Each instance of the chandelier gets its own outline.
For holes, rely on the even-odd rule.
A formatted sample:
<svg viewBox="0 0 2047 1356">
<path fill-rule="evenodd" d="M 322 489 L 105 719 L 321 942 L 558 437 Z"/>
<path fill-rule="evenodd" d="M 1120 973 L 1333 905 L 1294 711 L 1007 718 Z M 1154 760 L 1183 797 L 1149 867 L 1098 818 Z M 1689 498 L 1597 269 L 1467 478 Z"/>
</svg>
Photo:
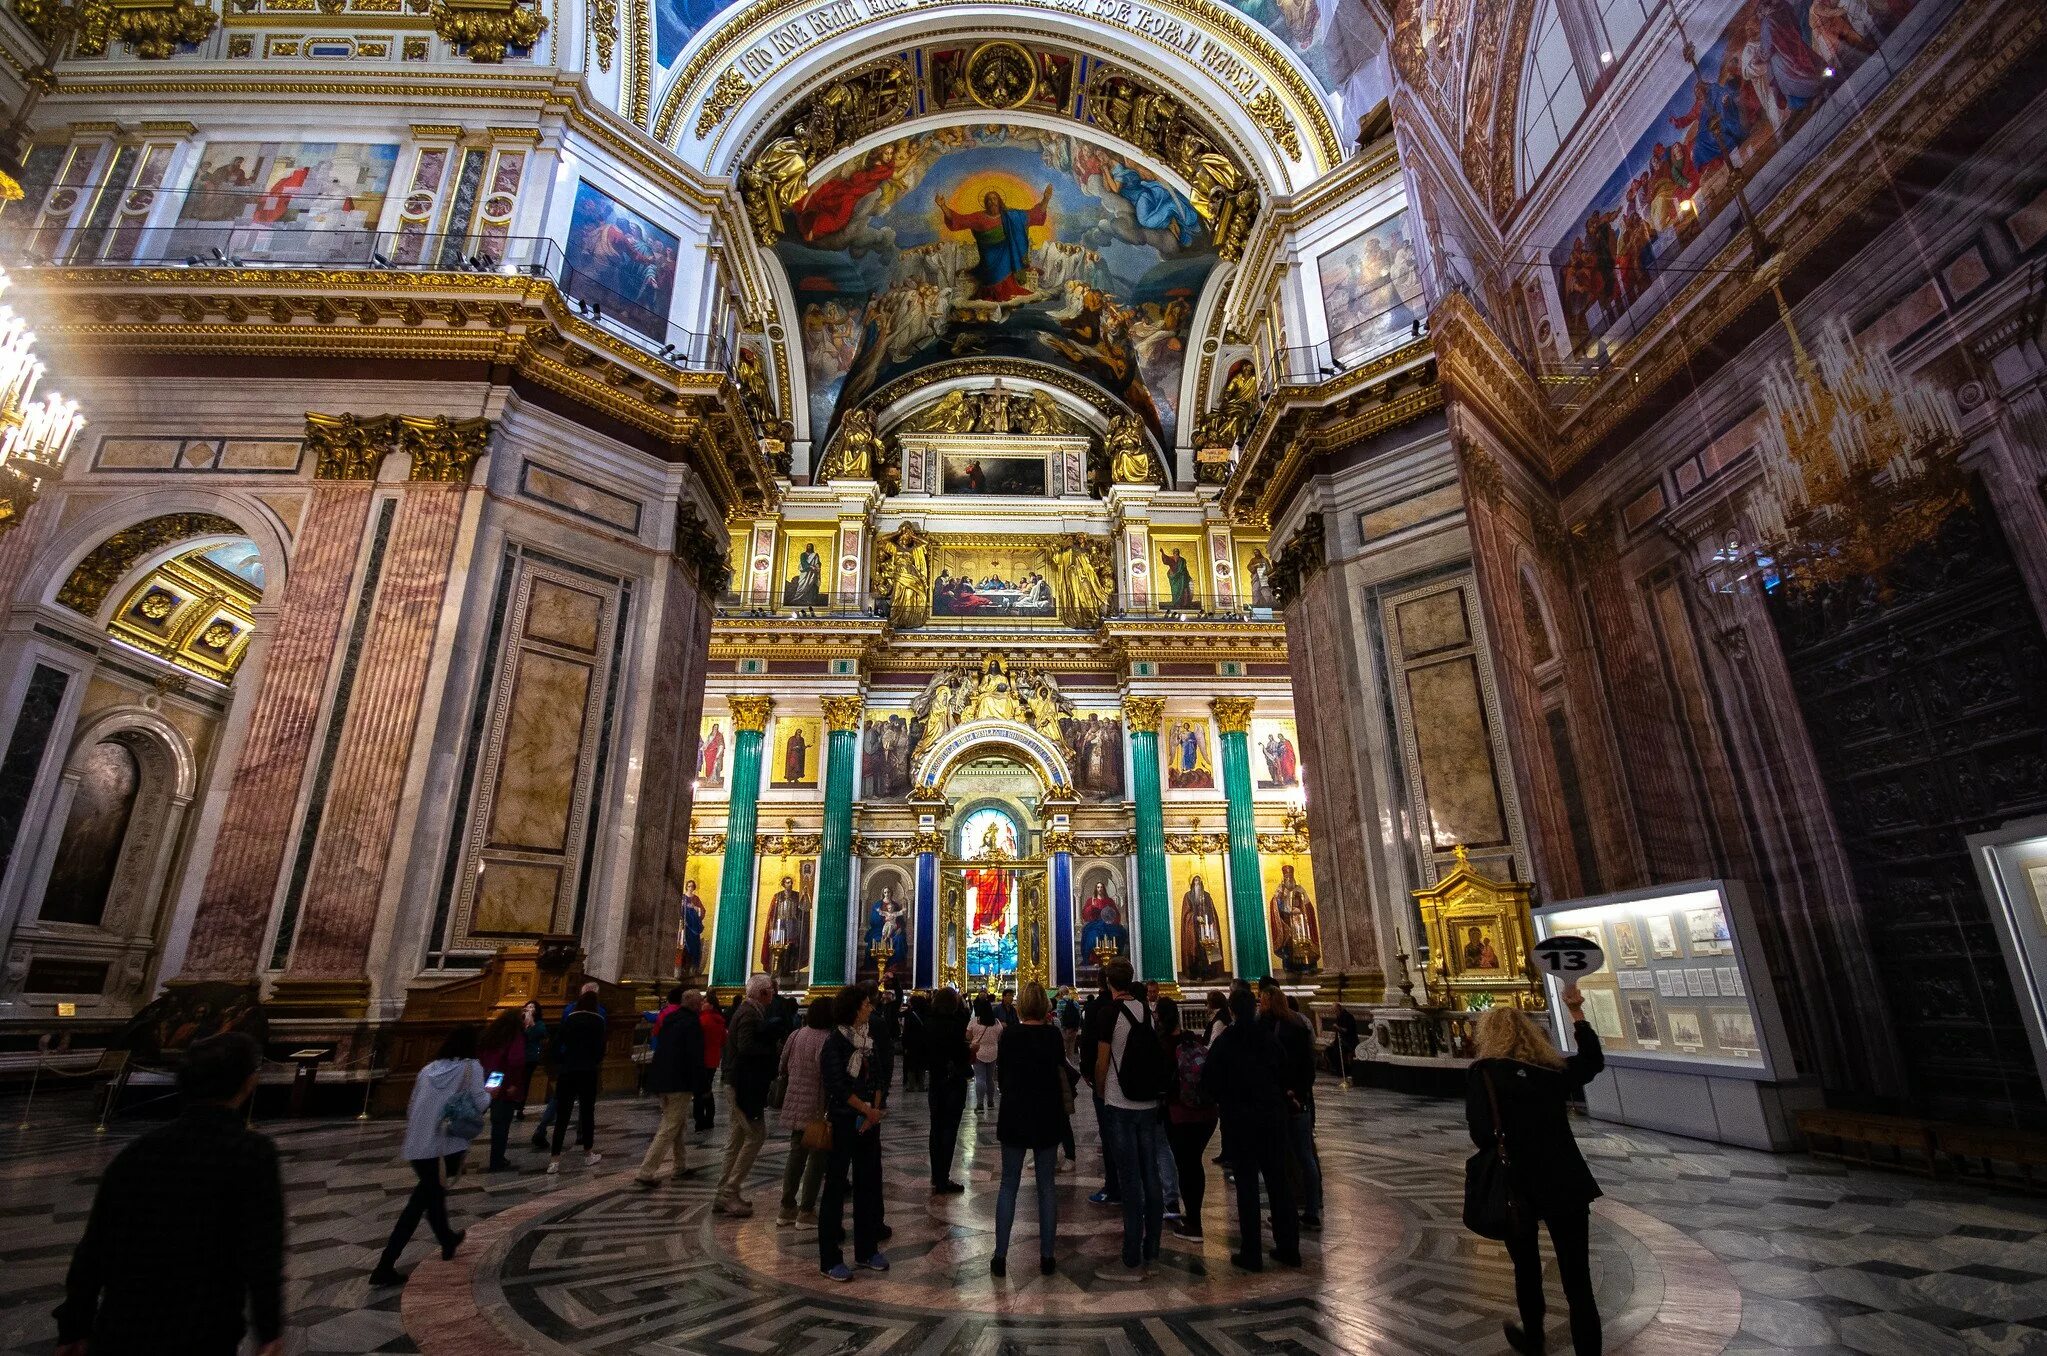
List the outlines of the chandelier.
<svg viewBox="0 0 2047 1356">
<path fill-rule="evenodd" d="M 1947 395 L 1928 383 L 1903 376 L 1882 348 L 1859 340 L 1838 317 L 1825 322 L 1808 351 L 1774 277 L 1771 286 L 1793 352 L 1762 378 L 1762 394 L 1771 415 L 1763 447 L 1763 479 L 1749 504 L 1760 547 L 1787 586 L 1802 590 L 1861 579 L 1873 580 L 1887 594 L 1886 573 L 1906 552 L 1933 541 L 1949 517 L 1968 502 L 1968 479 L 1956 459 L 1962 443 L 1957 418 Z"/>
<path fill-rule="evenodd" d="M 34 335 L 10 307 L 0 306 L 0 534 L 12 529 L 38 497 L 45 480 L 58 474 L 83 423 L 75 402 L 52 392 L 38 401 L 34 394 L 46 368 L 34 355 Z M 11 282 L 0 268 L 0 294 Z"/>
</svg>

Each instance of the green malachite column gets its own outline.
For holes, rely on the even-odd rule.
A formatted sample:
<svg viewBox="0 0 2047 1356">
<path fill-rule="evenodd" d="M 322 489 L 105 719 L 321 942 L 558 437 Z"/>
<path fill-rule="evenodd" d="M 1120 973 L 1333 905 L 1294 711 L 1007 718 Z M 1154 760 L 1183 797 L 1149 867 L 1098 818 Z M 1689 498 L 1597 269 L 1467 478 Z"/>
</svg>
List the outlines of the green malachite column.
<svg viewBox="0 0 2047 1356">
<path fill-rule="evenodd" d="M 750 973 L 749 953 L 758 807 L 765 730 L 773 699 L 766 696 L 734 696 L 729 699 L 735 733 L 725 843 L 711 965 L 711 983 L 718 987 L 743 987 Z"/>
<path fill-rule="evenodd" d="M 856 740 L 864 700 L 858 695 L 824 697 L 822 704 L 828 731 L 824 772 L 825 801 L 811 972 L 811 987 L 837 987 L 847 983 L 846 962 L 848 943 Z"/>
<path fill-rule="evenodd" d="M 1176 959 L 1172 939 L 1161 786 L 1159 736 L 1164 700 L 1157 697 L 1129 697 L 1123 703 L 1132 752 L 1138 874 L 1137 927 L 1142 963 L 1139 979 L 1171 983 L 1176 979 Z"/>
<path fill-rule="evenodd" d="M 1271 973 L 1248 744 L 1249 724 L 1254 701 L 1245 697 L 1217 697 L 1211 703 L 1220 734 L 1222 767 L 1227 808 L 1228 852 L 1235 951 L 1235 976 L 1255 982 Z"/>
</svg>

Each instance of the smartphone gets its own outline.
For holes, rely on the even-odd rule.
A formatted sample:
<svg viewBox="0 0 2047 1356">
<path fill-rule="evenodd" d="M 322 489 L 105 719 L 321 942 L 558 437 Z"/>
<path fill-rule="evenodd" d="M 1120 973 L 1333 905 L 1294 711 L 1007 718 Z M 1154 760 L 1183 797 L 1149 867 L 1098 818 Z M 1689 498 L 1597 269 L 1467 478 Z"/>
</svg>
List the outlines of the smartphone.
<svg viewBox="0 0 2047 1356">
<path fill-rule="evenodd" d="M 504 1081 L 504 1073 L 499 1071 L 489 1073 L 486 1080 L 486 1089 L 495 1090 L 501 1087 Z"/>
<path fill-rule="evenodd" d="M 863 1115 L 856 1118 L 854 1129 L 856 1133 L 864 1133 L 869 1127 L 869 1121 L 867 1117 Z"/>
</svg>

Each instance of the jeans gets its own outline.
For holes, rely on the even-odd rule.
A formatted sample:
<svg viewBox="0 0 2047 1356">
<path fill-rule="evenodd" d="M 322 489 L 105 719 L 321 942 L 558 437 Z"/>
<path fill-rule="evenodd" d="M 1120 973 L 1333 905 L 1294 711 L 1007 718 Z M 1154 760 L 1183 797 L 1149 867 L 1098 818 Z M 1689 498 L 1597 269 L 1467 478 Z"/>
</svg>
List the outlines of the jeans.
<svg viewBox="0 0 2047 1356">
<path fill-rule="evenodd" d="M 1202 1120 L 1185 1123 L 1167 1122 L 1166 1136 L 1173 1153 L 1179 1177 L 1184 1231 L 1197 1234 L 1204 1232 L 1201 1218 L 1205 1192 L 1207 1166 L 1203 1157 L 1216 1129 L 1216 1119 L 1212 1116 Z"/>
<path fill-rule="evenodd" d="M 1321 1218 L 1323 1203 L 1322 1174 L 1314 1138 L 1315 1113 L 1311 1108 L 1290 1114 L 1288 1118 L 1289 1184 L 1293 1187 L 1303 1217 L 1313 1220 Z"/>
<path fill-rule="evenodd" d="M 1568 1303 L 1573 1350 L 1581 1356 L 1598 1356 L 1603 1350 L 1603 1337 L 1589 1265 L 1589 1211 L 1584 1207 L 1550 1212 L 1545 1219 L 1557 1261 L 1561 1284 Z M 1546 1313 L 1541 1261 L 1534 1220 L 1530 1219 L 1520 1232 L 1511 1234 L 1504 1242 L 1513 1264 L 1516 1298 L 1523 1328 L 1531 1337 L 1541 1338 Z"/>
<path fill-rule="evenodd" d="M 1103 1148 L 1103 1193 L 1113 1201 L 1121 1200 L 1121 1193 L 1116 1159 L 1109 1145 L 1107 1123 L 1106 1104 L 1097 1092 L 1091 1097 Z"/>
<path fill-rule="evenodd" d="M 740 1107 L 735 1090 L 729 1087 L 725 1090 L 732 1121 L 724 1157 L 723 1170 L 717 1187 L 715 1199 L 720 1202 L 730 1203 L 743 1198 L 742 1188 L 765 1139 L 766 1131 L 765 1115 L 749 1118 Z"/>
<path fill-rule="evenodd" d="M 834 1144 L 828 1156 L 819 1204 L 819 1268 L 826 1272 L 843 1262 L 844 1207 L 850 1173 L 853 1202 L 854 1257 L 857 1262 L 872 1257 L 879 1249 L 883 1210 L 880 1137 L 879 1128 L 871 1126 L 863 1133 L 854 1133 L 855 1117 L 835 1115 L 830 1118 Z"/>
<path fill-rule="evenodd" d="M 1057 1208 L 1057 1146 L 1027 1149 L 1023 1146 L 1002 1145 L 1002 1178 L 997 1202 L 995 1255 L 1006 1259 L 1026 1153 L 1033 1157 L 1036 1185 L 1041 1258 L 1052 1258 L 1055 1251 Z"/>
<path fill-rule="evenodd" d="M 1262 1218 L 1259 1206 L 1259 1180 L 1262 1175 L 1271 1208 L 1275 1254 L 1288 1261 L 1299 1257 L 1299 1221 L 1287 1173 L 1285 1110 L 1276 1109 L 1270 1113 L 1245 1117 L 1234 1124 L 1229 1132 L 1231 1163 L 1235 1181 L 1241 1242 L 1239 1255 L 1250 1269 L 1262 1269 Z"/>
<path fill-rule="evenodd" d="M 690 1093 L 679 1092 L 660 1094 L 661 1119 L 636 1173 L 636 1180 L 652 1183 L 659 1179 L 664 1160 L 672 1153 L 674 1160 L 673 1175 L 680 1179 L 686 1168 L 687 1120 L 691 1099 Z"/>
<path fill-rule="evenodd" d="M 973 1065 L 975 1088 L 975 1105 L 977 1110 L 995 1108 L 996 1102 L 995 1063 L 976 1060 Z"/>
<path fill-rule="evenodd" d="M 931 1182 L 934 1187 L 950 1182 L 968 1085 L 963 1077 L 947 1074 L 933 1081 L 929 1094 L 930 1115 L 929 1144 Z"/>
<path fill-rule="evenodd" d="M 779 1214 L 783 1218 L 793 1220 L 798 1213 L 812 1213 L 816 1209 L 820 1188 L 828 1157 L 827 1153 L 807 1149 L 803 1143 L 803 1130 L 792 1133 L 789 1153 L 783 1176 Z"/>
<path fill-rule="evenodd" d="M 1169 1205 L 1181 1200 L 1182 1192 L 1179 1178 L 1166 1129 L 1168 1123 L 1162 1111 L 1158 1114 L 1159 1124 L 1156 1159 L 1158 1165 L 1163 1201 Z"/>
<path fill-rule="evenodd" d="M 489 1167 L 494 1168 L 510 1167 L 506 1152 L 511 1124 L 519 1108 L 517 1102 L 509 1098 L 496 1098 L 491 1103 L 489 1116 L 490 1134 L 490 1148 Z"/>
<path fill-rule="evenodd" d="M 441 1158 L 410 1160 L 418 1180 L 391 1232 L 380 1261 L 380 1270 L 392 1269 L 424 1216 L 434 1236 L 444 1249 L 453 1247 L 458 1239 L 449 1221 L 446 1209 L 446 1184 L 458 1176 L 466 1154 L 460 1152 Z"/>
<path fill-rule="evenodd" d="M 563 1151 L 571 1106 L 580 1108 L 578 1143 L 587 1153 L 592 1151 L 594 1143 L 595 1101 L 598 1089 L 599 1074 L 597 1070 L 575 1071 L 564 1070 L 557 1074 L 554 1103 L 555 1115 L 552 1138 L 552 1156 L 559 1157 Z"/>
<path fill-rule="evenodd" d="M 1104 1104 L 1102 1129 L 1104 1145 L 1113 1161 L 1122 1192 L 1124 1220 L 1123 1261 L 1126 1268 L 1136 1268 L 1158 1256 L 1163 1226 L 1164 1201 L 1158 1166 L 1161 1138 L 1157 1108 L 1130 1110 Z"/>
</svg>

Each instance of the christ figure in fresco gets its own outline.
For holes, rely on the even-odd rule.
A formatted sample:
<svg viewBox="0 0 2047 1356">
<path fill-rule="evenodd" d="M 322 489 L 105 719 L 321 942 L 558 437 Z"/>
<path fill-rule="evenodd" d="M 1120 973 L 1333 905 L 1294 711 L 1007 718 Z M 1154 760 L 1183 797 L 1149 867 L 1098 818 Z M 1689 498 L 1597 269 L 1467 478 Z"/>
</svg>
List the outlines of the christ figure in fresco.
<svg viewBox="0 0 2047 1356">
<path fill-rule="evenodd" d="M 978 260 L 972 271 L 976 284 L 975 301 L 1001 303 L 1029 295 L 1034 290 L 1024 275 L 1029 267 L 1029 228 L 1044 225 L 1054 188 L 1048 183 L 1039 201 L 1029 209 L 1010 208 L 1000 193 L 992 189 L 985 193 L 981 212 L 956 213 L 938 193 L 933 195 L 946 229 L 970 231 L 976 242 Z"/>
</svg>

